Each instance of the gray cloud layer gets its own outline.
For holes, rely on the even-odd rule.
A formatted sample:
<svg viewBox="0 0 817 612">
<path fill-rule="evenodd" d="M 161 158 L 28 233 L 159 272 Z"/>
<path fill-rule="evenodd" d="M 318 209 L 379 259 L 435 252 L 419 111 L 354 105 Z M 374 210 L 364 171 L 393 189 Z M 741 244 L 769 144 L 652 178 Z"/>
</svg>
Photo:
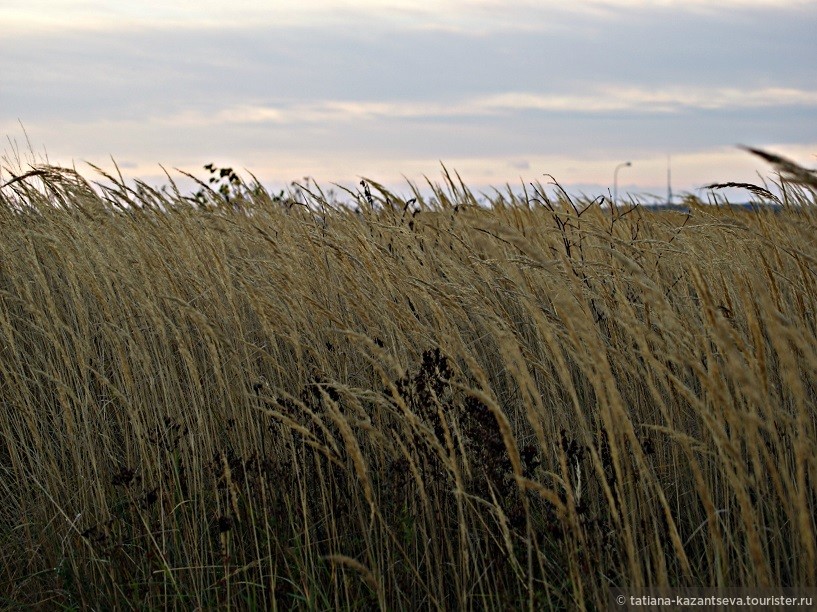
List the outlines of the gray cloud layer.
<svg viewBox="0 0 817 612">
<path fill-rule="evenodd" d="M 3 75 L 0 87 L 0 129 L 10 130 L 19 118 L 46 146 L 75 147 L 77 157 L 109 153 L 164 161 L 222 152 L 241 158 L 279 146 L 299 157 L 366 154 L 387 158 L 445 158 L 550 155 L 624 155 L 700 150 L 742 143 L 817 144 L 817 44 L 813 35 L 817 8 L 807 5 L 787 8 L 729 6 L 721 10 L 681 10 L 671 7 L 601 9 L 584 13 L 527 7 L 528 14 L 496 15 L 496 29 L 483 14 L 471 29 L 421 20 L 402 20 L 358 12 L 324 25 L 171 26 L 118 26 L 4 33 L 0 41 Z"/>
</svg>

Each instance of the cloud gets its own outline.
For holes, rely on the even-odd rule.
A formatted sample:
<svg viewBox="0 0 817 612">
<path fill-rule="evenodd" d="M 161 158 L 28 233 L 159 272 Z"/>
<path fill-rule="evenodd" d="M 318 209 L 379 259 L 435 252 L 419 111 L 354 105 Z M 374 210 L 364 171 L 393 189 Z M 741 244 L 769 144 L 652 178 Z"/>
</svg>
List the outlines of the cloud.
<svg viewBox="0 0 817 612">
<path fill-rule="evenodd" d="M 4 79 L 0 88 L 0 136 L 19 132 L 18 118 L 36 141 L 58 156 L 104 162 L 109 156 L 135 161 L 141 171 L 157 163 L 190 167 L 216 160 L 291 177 L 309 173 L 328 179 L 361 173 L 437 173 L 439 158 L 480 177 L 502 182 L 525 168 L 512 166 L 526 160 L 535 171 L 574 167 L 589 173 L 594 159 L 603 170 L 610 161 L 679 155 L 747 143 L 817 143 L 817 73 L 813 29 L 817 6 L 813 2 L 600 0 L 568 3 L 549 0 L 460 0 L 431 3 L 418 0 L 370 0 L 257 3 L 248 1 L 106 2 L 99 0 L 6 0 L 0 4 L 0 22 L 8 26 L 0 40 Z M 565 178 L 579 183 L 583 178 L 565 169 Z"/>
<path fill-rule="evenodd" d="M 546 113 L 572 114 L 647 113 L 651 114 L 680 113 L 696 110 L 769 109 L 793 106 L 817 108 L 817 90 L 803 90 L 791 88 L 767 88 L 742 90 L 735 88 L 681 88 L 654 89 L 609 85 L 583 95 L 546 94 L 531 92 L 508 92 L 470 98 L 451 103 L 432 100 L 420 101 L 373 101 L 333 100 L 299 103 L 282 103 L 278 105 L 242 104 L 210 112 L 191 111 L 154 118 L 157 122 L 173 125 L 256 124 L 270 123 L 279 125 L 362 121 L 367 120 L 413 120 L 496 116 L 530 111 Z"/>
<path fill-rule="evenodd" d="M 123 0 L 115 3 L 104 0 L 5 0 L 0 9 L 0 21 L 13 30 L 62 30 L 69 28 L 92 30 L 125 30 L 137 27 L 180 29 L 242 27 L 249 23 L 267 26 L 339 25 L 367 27 L 385 23 L 398 24 L 401 28 L 467 32 L 507 29 L 547 31 L 580 14 L 620 20 L 627 15 L 653 11 L 720 14 L 746 9 L 767 9 L 782 10 L 807 8 L 813 3 L 808 0 L 724 0 L 714 3 L 709 0 L 574 0 L 569 3 L 557 0 L 441 0 L 431 3 L 424 0 L 277 0 L 273 3 L 260 3 L 254 0 L 178 0 L 171 2 L 156 0 Z"/>
<path fill-rule="evenodd" d="M 536 93 L 512 92 L 493 95 L 476 101 L 475 106 L 487 109 L 508 110 L 531 110 L 580 113 L 626 111 L 636 111 L 652 113 L 677 112 L 690 109 L 754 108 L 792 106 L 817 106 L 817 90 L 803 90 L 791 88 L 767 88 L 742 90 L 737 88 L 701 88 L 675 87 L 662 89 L 608 85 L 586 95 L 545 95 Z"/>
<path fill-rule="evenodd" d="M 513 160 L 508 162 L 508 166 L 517 170 L 530 170 L 531 166 L 530 162 L 526 160 Z"/>
<path fill-rule="evenodd" d="M 285 114 L 280 109 L 262 106 L 250 105 L 241 105 L 239 106 L 225 109 L 215 114 L 215 121 L 222 123 L 284 123 L 286 120 Z M 179 116 L 180 121 L 187 120 L 192 122 L 201 121 L 201 115 L 192 114 Z"/>
</svg>

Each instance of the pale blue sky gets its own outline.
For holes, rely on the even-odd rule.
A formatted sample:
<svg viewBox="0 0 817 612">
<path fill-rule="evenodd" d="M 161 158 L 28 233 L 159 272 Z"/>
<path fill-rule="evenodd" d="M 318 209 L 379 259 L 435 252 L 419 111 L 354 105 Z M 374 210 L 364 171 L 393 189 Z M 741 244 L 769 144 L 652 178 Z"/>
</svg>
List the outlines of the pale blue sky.
<svg viewBox="0 0 817 612">
<path fill-rule="evenodd" d="M 0 134 L 23 143 L 22 123 L 37 153 L 46 152 L 53 163 L 82 165 L 84 160 L 110 168 L 111 155 L 129 175 L 149 179 L 162 175 L 159 165 L 197 172 L 208 162 L 248 169 L 265 182 L 275 185 L 310 175 L 320 183 L 353 183 L 362 175 L 396 186 L 409 179 L 439 178 L 441 160 L 474 187 L 534 180 L 549 172 L 566 185 L 598 193 L 610 187 L 614 165 L 629 159 L 634 163 L 619 174 L 622 190 L 664 193 L 667 155 L 672 154 L 674 185 L 677 191 L 720 180 L 754 180 L 769 168 L 733 147 L 738 143 L 770 148 L 811 167 L 817 165 L 817 2 L 777 1 L 513 1 L 279 1 L 265 6 L 257 1 L 133 2 L 4 0 L 0 7 L 2 75 L 0 82 Z"/>
</svg>

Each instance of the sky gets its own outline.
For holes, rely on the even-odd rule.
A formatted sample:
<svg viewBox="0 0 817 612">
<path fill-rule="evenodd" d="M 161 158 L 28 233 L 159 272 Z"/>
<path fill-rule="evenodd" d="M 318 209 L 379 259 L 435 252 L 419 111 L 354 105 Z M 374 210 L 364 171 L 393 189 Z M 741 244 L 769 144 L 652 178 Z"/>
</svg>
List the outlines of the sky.
<svg viewBox="0 0 817 612">
<path fill-rule="evenodd" d="M 204 163 L 246 169 L 272 188 L 309 177 L 321 185 L 355 185 L 363 176 L 399 190 L 407 182 L 440 181 L 443 165 L 476 190 L 554 178 L 570 189 L 593 195 L 610 193 L 618 164 L 619 193 L 666 195 L 669 158 L 674 192 L 694 192 L 707 183 L 722 181 L 758 182 L 773 170 L 735 145 L 765 148 L 813 169 L 817 163 L 817 1 L 777 0 L 537 0 L 357 0 L 197 1 L 3 0 L 0 6 L 0 134 L 6 159 L 27 150 L 24 163 L 44 159 L 94 176 L 88 162 L 112 171 L 114 160 L 125 176 L 160 182 L 174 167 L 204 177 Z"/>
</svg>

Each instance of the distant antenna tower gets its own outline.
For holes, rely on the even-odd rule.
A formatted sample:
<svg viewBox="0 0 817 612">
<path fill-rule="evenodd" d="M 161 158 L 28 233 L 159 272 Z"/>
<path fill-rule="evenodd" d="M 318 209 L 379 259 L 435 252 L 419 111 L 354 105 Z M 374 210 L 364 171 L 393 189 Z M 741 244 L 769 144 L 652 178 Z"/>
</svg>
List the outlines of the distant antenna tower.
<svg viewBox="0 0 817 612">
<path fill-rule="evenodd" d="M 667 205 L 672 205 L 673 199 L 672 189 L 671 184 L 671 158 L 668 154 L 667 163 Z"/>
</svg>

